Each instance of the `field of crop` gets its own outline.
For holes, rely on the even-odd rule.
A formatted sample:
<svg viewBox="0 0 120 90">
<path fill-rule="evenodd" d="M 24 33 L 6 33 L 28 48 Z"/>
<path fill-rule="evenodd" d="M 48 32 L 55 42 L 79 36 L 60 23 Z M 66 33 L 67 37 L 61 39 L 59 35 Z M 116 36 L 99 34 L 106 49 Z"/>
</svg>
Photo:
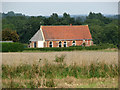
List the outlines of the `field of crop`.
<svg viewBox="0 0 120 90">
<path fill-rule="evenodd" d="M 78 65 L 89 65 L 92 61 L 92 63 L 101 62 L 108 64 L 117 64 L 118 62 L 118 52 L 112 52 L 96 51 L 67 51 L 69 52 L 65 51 L 67 52 L 63 51 L 65 52 L 36 52 L 32 53 L 34 52 L 14 53 L 2 53 L 2 63 L 6 65 L 13 65 L 28 64 L 34 64 L 39 62 L 40 60 L 42 63 L 43 64 L 45 60 L 48 60 L 49 63 L 53 63 L 54 65 L 54 61 L 57 56 L 59 57 L 59 56 L 63 55 L 65 56 L 64 61 L 67 65 L 71 65 L 72 63 L 76 63 Z"/>
<path fill-rule="evenodd" d="M 70 52 L 34 52 L 10 53 L 2 53 L 2 70 L 3 70 L 2 74 L 2 78 L 3 88 L 28 88 L 55 87 L 62 88 L 60 87 L 66 88 L 64 87 L 71 88 L 117 88 L 118 86 L 118 52 L 114 52 L 94 51 L 72 51 Z"/>
</svg>

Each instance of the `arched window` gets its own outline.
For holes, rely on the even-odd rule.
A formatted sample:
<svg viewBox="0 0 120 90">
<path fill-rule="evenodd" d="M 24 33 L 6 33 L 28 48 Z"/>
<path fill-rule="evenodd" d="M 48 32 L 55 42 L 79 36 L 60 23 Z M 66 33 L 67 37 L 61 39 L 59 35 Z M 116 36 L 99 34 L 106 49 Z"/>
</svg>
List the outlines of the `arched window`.
<svg viewBox="0 0 120 90">
<path fill-rule="evenodd" d="M 51 40 L 49 43 L 49 47 L 53 47 Z"/>
<path fill-rule="evenodd" d="M 62 42 L 60 40 L 59 45 L 59 47 L 62 47 Z"/>
<path fill-rule="evenodd" d="M 75 46 L 76 45 L 75 41 L 73 41 L 72 46 Z"/>
<path fill-rule="evenodd" d="M 36 48 L 36 42 L 34 42 L 34 48 Z"/>
<path fill-rule="evenodd" d="M 64 47 L 67 47 L 67 44 L 65 40 L 64 43 Z"/>
</svg>

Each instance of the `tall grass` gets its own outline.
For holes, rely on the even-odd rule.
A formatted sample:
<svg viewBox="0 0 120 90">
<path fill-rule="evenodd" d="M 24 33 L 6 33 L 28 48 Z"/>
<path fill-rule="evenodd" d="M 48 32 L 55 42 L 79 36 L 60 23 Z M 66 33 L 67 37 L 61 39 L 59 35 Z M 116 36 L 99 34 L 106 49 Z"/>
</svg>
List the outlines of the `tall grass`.
<svg viewBox="0 0 120 90">
<path fill-rule="evenodd" d="M 71 65 L 67 65 L 63 62 L 65 57 L 64 55 L 60 56 L 61 57 L 56 56 L 55 60 L 56 64 L 51 64 L 46 61 L 46 63 L 44 65 L 38 64 L 42 62 L 40 62 L 36 64 L 31 65 L 27 64 L 22 64 L 18 66 L 16 66 L 2 65 L 2 78 L 5 79 L 10 79 L 11 81 L 9 85 L 9 87 L 17 87 L 18 84 L 14 83 L 14 81 L 12 79 L 18 78 L 27 80 L 26 79 L 32 80 L 28 83 L 26 83 L 27 87 L 34 88 L 40 86 L 45 87 L 55 87 L 56 85 L 53 79 L 58 78 L 66 78 L 68 76 L 72 76 L 76 78 L 92 78 L 94 77 L 99 78 L 114 77 L 118 76 L 118 65 L 114 64 L 108 65 L 103 62 L 97 62 L 91 63 L 91 64 L 87 66 L 88 65 L 83 65 L 79 66 L 75 63 L 74 63 Z M 35 78 L 37 79 L 35 80 L 31 81 Z M 37 84 L 35 84 L 36 82 Z M 37 86 L 35 85 L 39 85 Z M 40 79 L 42 80 L 39 80 Z"/>
<path fill-rule="evenodd" d="M 2 65 L 2 71 L 3 69 L 2 76 L 4 78 L 15 78 L 19 77 L 21 78 L 28 79 L 35 78 L 36 73 L 39 77 L 43 77 L 41 76 L 45 75 L 45 78 L 62 78 L 68 76 L 73 76 L 77 78 L 82 77 L 86 77 L 90 78 L 95 77 L 99 78 L 100 77 L 113 77 L 118 75 L 118 65 L 114 64 L 115 65 L 107 65 L 103 63 L 90 64 L 89 66 L 78 66 L 75 64 L 67 66 L 64 62 L 64 64 L 57 64 L 55 65 L 47 63 L 45 65 L 41 66 L 38 64 L 29 65 L 27 64 L 23 64 L 16 67 L 7 65 Z"/>
</svg>

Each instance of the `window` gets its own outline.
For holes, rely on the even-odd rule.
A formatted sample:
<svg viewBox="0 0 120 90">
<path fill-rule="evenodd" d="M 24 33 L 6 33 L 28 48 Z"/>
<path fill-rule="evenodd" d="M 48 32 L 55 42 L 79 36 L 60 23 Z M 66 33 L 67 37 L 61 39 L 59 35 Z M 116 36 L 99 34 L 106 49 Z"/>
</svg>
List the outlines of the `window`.
<svg viewBox="0 0 120 90">
<path fill-rule="evenodd" d="M 91 42 L 90 40 L 90 47 L 93 43 L 92 40 Z"/>
<path fill-rule="evenodd" d="M 67 47 L 67 44 L 65 40 L 64 45 L 64 47 Z"/>
<path fill-rule="evenodd" d="M 34 42 L 34 48 L 36 48 L 36 42 Z"/>
<path fill-rule="evenodd" d="M 62 42 L 60 40 L 59 45 L 59 47 L 62 47 Z"/>
<path fill-rule="evenodd" d="M 53 47 L 52 44 L 52 42 L 49 42 L 49 47 Z"/>
<path fill-rule="evenodd" d="M 88 39 L 87 41 L 87 46 L 88 44 Z"/>
<path fill-rule="evenodd" d="M 75 41 L 73 41 L 72 46 L 73 46 L 77 45 L 75 43 Z"/>
</svg>

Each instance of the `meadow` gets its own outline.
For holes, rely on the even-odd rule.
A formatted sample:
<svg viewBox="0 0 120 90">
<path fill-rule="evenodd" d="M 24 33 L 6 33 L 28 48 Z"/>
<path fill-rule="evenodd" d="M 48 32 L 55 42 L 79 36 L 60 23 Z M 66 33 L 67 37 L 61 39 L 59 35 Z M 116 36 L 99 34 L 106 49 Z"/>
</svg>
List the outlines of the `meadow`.
<svg viewBox="0 0 120 90">
<path fill-rule="evenodd" d="M 117 64 L 118 62 L 118 52 L 116 51 L 63 51 L 59 52 L 16 52 L 2 53 L 2 64 L 8 65 L 12 65 L 16 66 L 22 64 L 34 64 L 39 63 L 40 60 L 43 65 L 44 63 L 45 62 L 43 61 L 48 60 L 49 63 L 54 64 L 54 62 L 55 58 L 60 56 L 63 55 L 65 56 L 64 61 L 67 65 L 71 65 L 72 63 L 76 63 L 78 65 L 85 64 L 83 65 L 88 65 L 92 62 L 96 62 L 95 63 L 100 61 L 101 62 L 105 63 L 106 64 Z"/>
<path fill-rule="evenodd" d="M 27 52 L 7 53 L 2 53 L 2 78 L 3 88 L 45 88 L 49 87 L 62 88 L 109 88 L 117 88 L 118 86 L 118 52 L 114 51 L 68 51 L 64 51 L 62 52 Z"/>
</svg>

